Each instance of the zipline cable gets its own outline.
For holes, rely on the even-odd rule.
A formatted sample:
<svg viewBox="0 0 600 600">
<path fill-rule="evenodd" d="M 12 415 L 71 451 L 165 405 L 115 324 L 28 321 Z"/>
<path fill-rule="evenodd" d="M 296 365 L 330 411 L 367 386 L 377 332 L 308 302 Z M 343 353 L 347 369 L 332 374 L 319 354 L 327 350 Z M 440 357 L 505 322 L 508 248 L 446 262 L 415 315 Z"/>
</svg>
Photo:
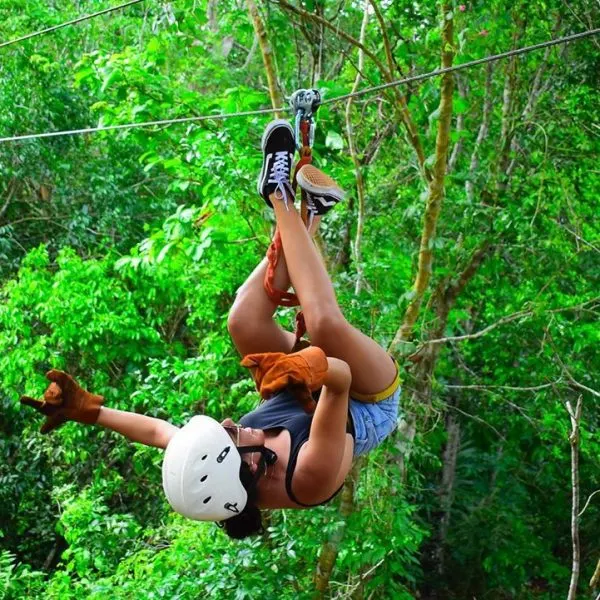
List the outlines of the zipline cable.
<svg viewBox="0 0 600 600">
<path fill-rule="evenodd" d="M 369 93 L 433 77 L 483 64 L 526 53 L 540 49 L 596 35 L 600 32 L 600 27 L 561 38 L 509 51 L 445 68 L 436 70 L 431 72 L 402 79 L 360 90 L 356 92 L 340 96 L 324 101 L 320 104 L 324 105 L 363 95 Z"/>
<path fill-rule="evenodd" d="M 600 33 L 600 27 L 568 36 L 526 47 L 509 51 L 453 66 L 371 87 L 349 94 L 339 96 L 323 101 L 323 105 L 342 101 L 349 98 L 363 95 L 384 89 L 430 78 L 513 56 L 523 54 L 543 48 L 585 38 Z M 81 129 L 39 133 L 0 138 L 0 143 L 15 141 L 92 133 L 103 131 L 117 130 L 184 123 L 197 122 L 207 120 L 219 120 L 279 112 L 290 110 L 290 106 L 281 108 L 261 109 L 253 111 L 247 111 L 162 120 L 103 126 Z"/>
<path fill-rule="evenodd" d="M 253 111 L 245 111 L 233 113 L 227 113 L 162 120 L 103 126 L 81 129 L 51 132 L 25 135 L 4 138 L 0 138 L 0 143 L 12 141 L 73 135 L 115 130 L 164 125 L 194 122 L 208 120 L 222 120 L 231 118 L 264 114 L 279 112 L 290 109 L 284 108 L 261 109 Z"/>
<path fill-rule="evenodd" d="M 92 14 L 84 15 L 73 20 L 35 32 L 26 35 L 15 39 L 0 43 L 0 49 L 7 46 L 49 33 L 68 26 L 77 24 L 90 19 L 134 5 L 144 1 L 145 0 L 130 0 L 129 2 L 102 10 Z"/>
</svg>

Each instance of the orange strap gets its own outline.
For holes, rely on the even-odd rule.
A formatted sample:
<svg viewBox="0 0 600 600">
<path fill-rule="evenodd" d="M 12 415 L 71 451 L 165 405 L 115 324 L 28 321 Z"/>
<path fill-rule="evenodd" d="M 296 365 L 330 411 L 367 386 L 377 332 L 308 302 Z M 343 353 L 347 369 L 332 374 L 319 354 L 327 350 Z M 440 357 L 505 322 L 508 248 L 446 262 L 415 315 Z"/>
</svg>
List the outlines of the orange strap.
<svg viewBox="0 0 600 600">
<path fill-rule="evenodd" d="M 297 181 L 296 177 L 298 172 L 304 165 L 312 163 L 312 152 L 311 148 L 307 146 L 303 146 L 299 151 L 300 159 L 296 165 L 294 171 L 292 185 L 295 192 L 297 185 Z"/>
<path fill-rule="evenodd" d="M 277 265 L 282 254 L 282 243 L 280 234 L 278 229 L 276 229 L 274 237 L 267 251 L 267 258 L 268 262 L 264 282 L 264 287 L 267 294 L 272 301 L 279 306 L 287 306 L 291 307 L 300 305 L 296 294 L 281 290 L 275 287 L 274 282 L 274 276 Z"/>
</svg>

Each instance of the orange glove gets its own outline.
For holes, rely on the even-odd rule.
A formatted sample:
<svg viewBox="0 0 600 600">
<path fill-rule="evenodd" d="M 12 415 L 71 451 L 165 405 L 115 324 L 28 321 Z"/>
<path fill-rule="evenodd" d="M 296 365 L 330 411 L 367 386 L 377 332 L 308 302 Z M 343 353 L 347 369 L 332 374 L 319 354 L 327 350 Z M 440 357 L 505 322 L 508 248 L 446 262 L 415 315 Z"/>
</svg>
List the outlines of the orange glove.
<svg viewBox="0 0 600 600">
<path fill-rule="evenodd" d="M 246 355 L 241 362 L 242 366 L 248 367 L 252 371 L 257 387 L 263 399 L 267 399 L 276 392 L 284 388 L 290 388 L 295 397 L 302 405 L 305 411 L 310 413 L 314 412 L 316 404 L 310 392 L 314 391 L 322 387 L 328 368 L 328 363 L 325 353 L 319 347 L 311 346 L 293 354 L 275 353 L 262 353 Z"/>
<path fill-rule="evenodd" d="M 92 424 L 96 423 L 104 397 L 90 393 L 80 387 L 70 375 L 62 371 L 52 369 L 46 373 L 46 378 L 51 382 L 44 393 L 43 400 L 39 400 L 26 396 L 20 397 L 20 402 L 35 409 L 47 417 L 41 428 L 41 433 L 45 434 L 60 426 L 69 419 L 81 423 Z"/>
</svg>

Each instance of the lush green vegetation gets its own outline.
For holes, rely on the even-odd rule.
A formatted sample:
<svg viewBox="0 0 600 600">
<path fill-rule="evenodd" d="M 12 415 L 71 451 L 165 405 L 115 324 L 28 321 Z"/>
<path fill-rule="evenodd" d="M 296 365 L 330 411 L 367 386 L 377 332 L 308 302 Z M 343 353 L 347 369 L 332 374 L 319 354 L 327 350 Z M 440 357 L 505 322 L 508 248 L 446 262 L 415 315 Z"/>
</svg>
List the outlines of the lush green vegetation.
<svg viewBox="0 0 600 600">
<path fill-rule="evenodd" d="M 589 39 L 459 73 L 450 97 L 436 77 L 402 89 L 403 99 L 391 92 L 358 97 L 349 109 L 354 131 L 348 132 L 343 102 L 320 108 L 314 160 L 349 191 L 349 200 L 325 221 L 320 242 L 331 267 L 341 304 L 350 320 L 395 353 L 404 367 L 403 431 L 363 463 L 352 510 L 339 511 L 339 503 L 309 511 L 273 512 L 264 538 L 234 544 L 213 525 L 186 521 L 169 511 L 160 489 L 160 451 L 132 444 L 107 431 L 71 423 L 45 437 L 38 434 L 39 420 L 18 405 L 19 394 L 41 395 L 49 366 L 69 370 L 88 388 L 106 396 L 108 406 L 138 411 L 183 424 L 193 413 L 239 417 L 258 401 L 226 333 L 226 317 L 236 289 L 267 249 L 272 218 L 254 192 L 264 116 L 0 144 L 0 598 L 312 598 L 317 561 L 334 547 L 338 556 L 325 593 L 335 598 L 566 598 L 572 571 L 571 424 L 566 404 L 582 403 L 579 437 L 572 441 L 579 455 L 580 510 L 599 485 L 598 401 L 600 252 L 597 98 L 600 38 Z M 246 2 L 238 1 L 148 2 L 0 50 L 0 136 L 258 109 L 270 105 L 265 68 Z M 478 2 L 443 6 L 400 1 L 371 3 L 363 43 L 368 52 L 361 73 L 363 87 L 438 68 L 443 49 L 458 63 L 591 28 L 599 12 L 584 1 Z M 363 2 L 259 2 L 258 7 L 273 51 L 275 76 L 283 93 L 314 85 L 331 98 L 349 91 L 356 80 Z M 1 42 L 106 7 L 100 0 L 83 3 L 5 0 L 0 2 Z M 437 228 L 426 240 L 434 266 L 409 340 L 396 337 L 415 299 L 420 237 L 435 194 L 431 182 L 439 156 L 449 165 Z M 600 557 L 600 496 L 594 496 L 578 520 L 580 560 L 579 597 L 596 597 L 587 586 Z M 447 119 L 439 104 L 449 97 L 452 110 L 447 159 L 435 142 Z M 361 205 L 349 135 L 364 179 L 364 211 Z M 450 42 L 440 24 L 441 16 L 455 28 Z M 473 336 L 429 345 L 430 339 Z M 356 237 L 359 214 L 365 220 L 362 236 Z M 416 135 L 407 136 L 407 119 Z"/>
</svg>

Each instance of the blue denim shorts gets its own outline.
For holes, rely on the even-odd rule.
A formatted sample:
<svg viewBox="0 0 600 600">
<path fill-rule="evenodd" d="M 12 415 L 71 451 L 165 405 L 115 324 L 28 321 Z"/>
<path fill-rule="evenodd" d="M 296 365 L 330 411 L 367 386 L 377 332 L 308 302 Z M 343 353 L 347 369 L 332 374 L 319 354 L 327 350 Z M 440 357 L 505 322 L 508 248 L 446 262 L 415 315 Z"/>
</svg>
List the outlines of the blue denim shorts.
<svg viewBox="0 0 600 600">
<path fill-rule="evenodd" d="M 390 396 L 376 403 L 366 403 L 350 398 L 349 410 L 354 426 L 354 457 L 364 455 L 378 446 L 394 431 L 397 425 L 401 387 L 399 386 Z"/>
</svg>

